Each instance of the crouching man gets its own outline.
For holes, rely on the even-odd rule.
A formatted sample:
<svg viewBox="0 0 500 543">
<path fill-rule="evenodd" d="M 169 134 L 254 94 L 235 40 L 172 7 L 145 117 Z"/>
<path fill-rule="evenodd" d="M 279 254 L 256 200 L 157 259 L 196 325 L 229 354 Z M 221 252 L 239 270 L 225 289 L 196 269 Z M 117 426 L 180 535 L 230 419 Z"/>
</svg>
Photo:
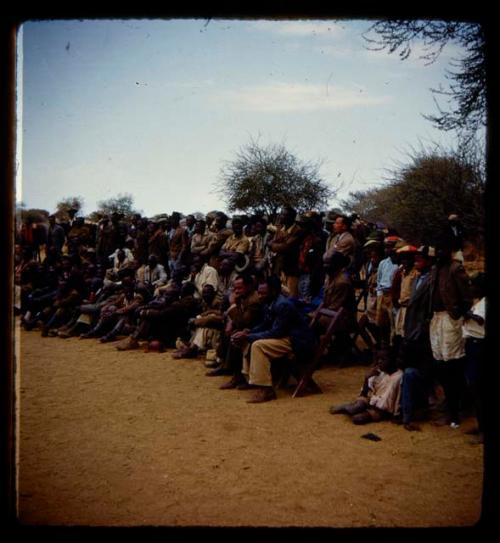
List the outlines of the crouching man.
<svg viewBox="0 0 500 543">
<path fill-rule="evenodd" d="M 307 323 L 302 315 L 290 300 L 281 294 L 281 284 L 279 278 L 271 275 L 265 282 L 260 284 L 258 288 L 258 294 L 261 301 L 265 306 L 265 315 L 262 323 L 250 330 L 239 331 L 232 335 L 231 341 L 244 350 L 243 365 L 242 372 L 251 388 L 257 389 L 255 394 L 247 403 L 259 403 L 277 399 L 272 384 L 271 364 L 273 360 L 293 355 L 301 359 L 312 353 L 315 346 L 315 338 Z"/>
<path fill-rule="evenodd" d="M 221 308 L 221 303 L 216 291 L 212 285 L 208 283 L 203 286 L 202 293 L 202 312 L 194 318 L 190 319 L 189 323 L 193 330 L 189 345 L 176 350 L 172 355 L 173 359 L 191 358 L 195 358 L 201 353 L 205 353 L 209 350 L 216 350 L 219 345 L 224 318 Z"/>
</svg>

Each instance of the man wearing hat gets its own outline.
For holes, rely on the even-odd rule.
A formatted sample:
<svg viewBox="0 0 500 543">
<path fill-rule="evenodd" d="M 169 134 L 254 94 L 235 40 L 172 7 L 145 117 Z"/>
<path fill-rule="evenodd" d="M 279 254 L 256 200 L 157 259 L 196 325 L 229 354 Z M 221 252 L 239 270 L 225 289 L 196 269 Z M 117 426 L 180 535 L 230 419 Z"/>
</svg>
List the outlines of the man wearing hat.
<svg viewBox="0 0 500 543">
<path fill-rule="evenodd" d="M 432 276 L 431 271 L 434 261 L 435 252 L 433 247 L 421 246 L 414 257 L 414 265 L 417 275 L 412 285 L 411 292 L 407 305 L 404 322 L 404 335 L 399 359 L 401 368 L 403 372 L 401 398 L 401 408 L 402 422 L 407 430 L 417 430 L 421 429 L 414 423 L 418 410 L 427 408 L 429 395 L 432 385 L 432 354 L 430 340 L 429 324 L 432 317 L 431 305 L 432 291 Z"/>
<path fill-rule="evenodd" d="M 411 245 L 404 245 L 396 250 L 397 257 L 399 264 L 399 268 L 394 275 L 392 287 L 393 295 L 393 306 L 395 310 L 394 319 L 394 340 L 400 340 L 404 335 L 404 322 L 407 306 L 411 295 L 412 287 L 418 273 L 414 266 L 414 257 L 418 249 Z"/>
</svg>

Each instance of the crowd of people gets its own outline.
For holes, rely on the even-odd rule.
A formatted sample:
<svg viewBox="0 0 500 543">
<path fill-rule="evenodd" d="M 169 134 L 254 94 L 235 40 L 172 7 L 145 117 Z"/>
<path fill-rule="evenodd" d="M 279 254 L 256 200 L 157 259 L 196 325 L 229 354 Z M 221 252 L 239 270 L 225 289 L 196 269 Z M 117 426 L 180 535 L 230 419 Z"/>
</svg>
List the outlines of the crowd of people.
<svg viewBox="0 0 500 543">
<path fill-rule="evenodd" d="M 222 389 L 255 389 L 252 404 L 276 399 L 276 362 L 292 358 L 306 365 L 329 323 L 313 318 L 318 309 L 342 310 L 343 319 L 331 341 L 329 356 L 352 356 L 355 339 L 361 334 L 373 356 L 358 398 L 347 404 L 331 406 L 331 414 L 348 414 L 357 425 L 389 418 L 411 432 L 420 429 L 418 422 L 436 402 L 437 384 L 445 395 L 446 416 L 442 422 L 458 429 L 465 400 L 472 398 L 478 423 L 474 442 L 482 443 L 481 385 L 485 330 L 485 273 L 468 276 L 463 265 L 463 234 L 457 214 L 448 216 L 448 225 L 430 245 L 414 246 L 391 229 L 365 221 L 355 215 L 312 211 L 299 214 L 292 207 L 284 207 L 274 224 L 261 215 L 228 217 L 224 212 L 211 212 L 204 217 L 174 213 L 155 221 L 137 214 L 127 218 L 116 212 L 91 225 L 73 209 L 64 222 L 51 215 L 48 225 L 25 221 L 16 232 L 15 259 L 16 310 L 25 331 L 39 330 L 43 337 L 96 339 L 102 343 L 114 342 L 118 351 L 140 348 L 162 352 L 169 348 L 174 359 L 203 357 L 208 376 L 228 375 Z"/>
</svg>

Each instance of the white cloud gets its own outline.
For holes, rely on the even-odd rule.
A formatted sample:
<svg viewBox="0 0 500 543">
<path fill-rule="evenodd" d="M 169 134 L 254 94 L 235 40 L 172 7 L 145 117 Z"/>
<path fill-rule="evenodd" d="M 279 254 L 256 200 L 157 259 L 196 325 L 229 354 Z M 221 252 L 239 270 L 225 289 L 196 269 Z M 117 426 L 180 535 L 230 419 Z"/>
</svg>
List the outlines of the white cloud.
<svg viewBox="0 0 500 543">
<path fill-rule="evenodd" d="M 390 101 L 390 96 L 371 96 L 362 88 L 350 89 L 333 85 L 296 84 L 277 83 L 270 85 L 256 86 L 227 93 L 226 97 L 236 109 L 265 112 L 302 112 L 325 110 L 337 110 L 384 104 Z"/>
</svg>

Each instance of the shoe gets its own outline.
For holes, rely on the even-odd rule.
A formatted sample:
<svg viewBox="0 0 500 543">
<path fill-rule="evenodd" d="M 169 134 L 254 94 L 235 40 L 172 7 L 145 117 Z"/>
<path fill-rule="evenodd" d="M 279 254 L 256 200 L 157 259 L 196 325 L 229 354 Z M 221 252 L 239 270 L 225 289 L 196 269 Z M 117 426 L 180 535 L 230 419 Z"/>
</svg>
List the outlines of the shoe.
<svg viewBox="0 0 500 543">
<path fill-rule="evenodd" d="M 218 388 L 222 390 L 230 389 L 234 389 L 236 388 L 244 382 L 244 378 L 241 376 L 233 376 L 230 381 L 226 382 Z"/>
<path fill-rule="evenodd" d="M 84 333 L 80 334 L 79 339 L 86 339 L 95 338 L 96 336 L 96 334 L 92 331 L 91 331 Z"/>
<path fill-rule="evenodd" d="M 41 331 L 41 337 L 47 337 L 48 335 L 49 330 L 47 326 L 45 325 L 43 325 Z"/>
<path fill-rule="evenodd" d="M 99 340 L 101 343 L 105 343 L 114 341 L 116 340 L 116 336 L 110 335 L 103 335 Z"/>
<path fill-rule="evenodd" d="M 450 424 L 450 428 L 454 429 L 458 429 L 460 426 L 461 425 L 457 422 L 451 422 Z"/>
<path fill-rule="evenodd" d="M 404 428 L 409 431 L 421 431 L 421 430 L 420 426 L 414 423 L 414 422 L 404 423 Z"/>
<path fill-rule="evenodd" d="M 277 399 L 276 393 L 272 387 L 261 387 L 250 400 L 247 400 L 247 403 L 262 403 L 273 400 Z"/>
<path fill-rule="evenodd" d="M 138 340 L 132 337 L 128 337 L 117 345 L 116 344 L 116 349 L 122 351 L 135 349 L 139 347 L 139 343 Z"/>
<path fill-rule="evenodd" d="M 442 417 L 432 421 L 431 424 L 434 426 L 440 427 L 450 425 L 450 421 L 449 418 L 445 417 Z"/>
<path fill-rule="evenodd" d="M 190 347 L 175 351 L 171 356 L 175 359 L 196 358 L 198 354 L 198 350 L 197 347 Z"/>
<path fill-rule="evenodd" d="M 228 369 L 222 367 L 218 367 L 205 373 L 206 376 L 220 376 L 231 375 L 232 371 Z"/>
<path fill-rule="evenodd" d="M 260 387 L 261 386 L 249 384 L 245 379 L 245 381 L 238 385 L 237 386 L 236 388 L 239 390 L 247 390 L 251 389 L 262 388 Z"/>
<path fill-rule="evenodd" d="M 367 424 L 368 423 L 373 422 L 373 419 L 370 412 L 368 411 L 363 411 L 365 412 L 357 413 L 351 417 L 352 422 L 357 425 Z"/>
<path fill-rule="evenodd" d="M 56 337 L 58 334 L 58 330 L 56 329 L 49 329 L 47 335 L 50 337 Z"/>
<path fill-rule="evenodd" d="M 175 348 L 179 351 L 189 347 L 188 343 L 184 342 L 179 336 L 176 340 L 175 344 Z"/>
<path fill-rule="evenodd" d="M 219 362 L 218 362 L 215 360 L 207 360 L 204 362 L 204 366 L 207 368 L 216 368 L 219 366 Z"/>
</svg>

